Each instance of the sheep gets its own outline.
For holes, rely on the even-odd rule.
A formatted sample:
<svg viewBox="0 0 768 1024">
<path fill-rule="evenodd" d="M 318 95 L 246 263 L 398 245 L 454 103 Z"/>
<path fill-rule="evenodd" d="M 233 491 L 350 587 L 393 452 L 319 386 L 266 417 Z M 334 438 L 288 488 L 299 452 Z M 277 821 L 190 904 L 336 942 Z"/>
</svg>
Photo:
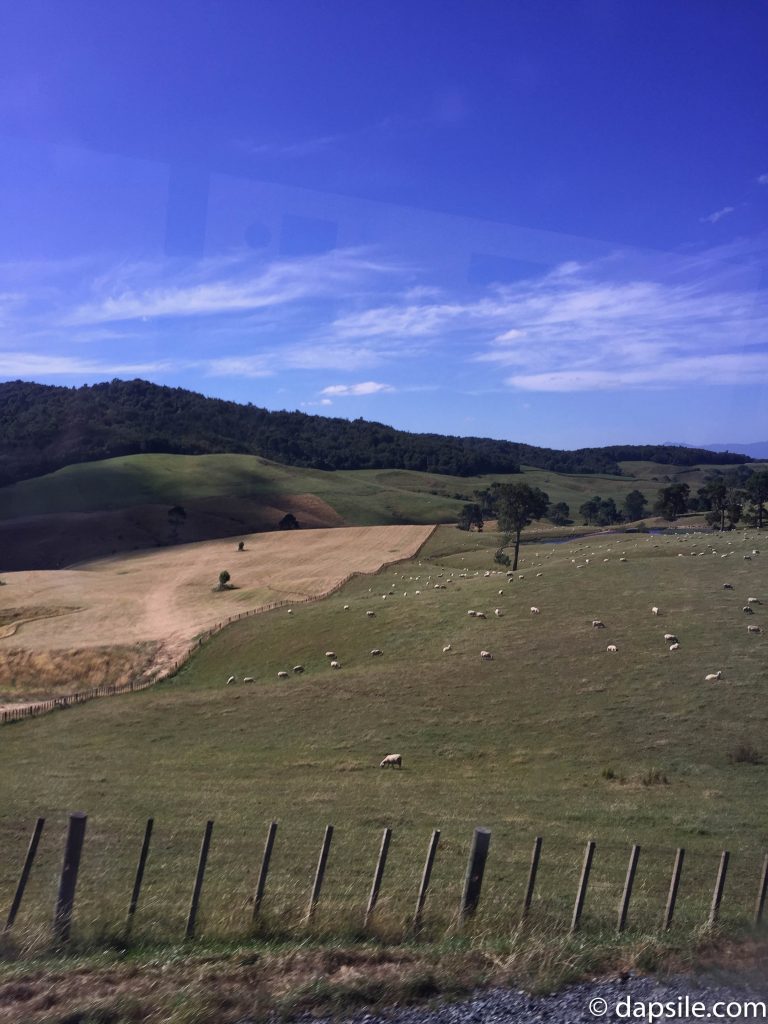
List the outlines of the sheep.
<svg viewBox="0 0 768 1024">
<path fill-rule="evenodd" d="M 716 681 L 720 680 L 722 675 L 722 671 L 717 671 L 719 672 L 707 674 L 705 677 L 705 681 Z"/>
<path fill-rule="evenodd" d="M 402 756 L 399 754 L 387 754 L 380 764 L 380 769 L 389 766 L 402 768 Z"/>
<path fill-rule="evenodd" d="M 750 555 L 746 555 L 746 554 L 743 556 L 744 560 L 747 560 L 751 561 L 752 559 Z"/>
<path fill-rule="evenodd" d="M 341 668 L 341 664 L 340 662 L 336 660 L 332 660 L 330 663 L 330 667 L 333 669 L 339 669 Z"/>
<path fill-rule="evenodd" d="M 607 646 L 606 651 L 612 653 L 616 653 L 618 649 L 616 645 L 615 644 L 611 644 Z"/>
<path fill-rule="evenodd" d="M 502 609 L 498 608 L 497 608 L 495 609 L 494 610 L 494 615 L 497 617 L 502 617 L 504 613 L 503 613 Z"/>
<path fill-rule="evenodd" d="M 504 590 L 502 589 L 501 588 L 498 592 L 498 596 L 503 596 L 504 594 Z"/>
<path fill-rule="evenodd" d="M 331 651 L 326 651 L 325 653 L 325 657 L 328 658 L 335 659 L 337 656 L 335 652 Z"/>
<path fill-rule="evenodd" d="M 232 675 L 227 679 L 227 681 L 226 685 L 231 685 L 237 682 L 237 680 L 236 676 Z"/>
<path fill-rule="evenodd" d="M 493 660 L 493 655 L 489 652 L 481 649 L 480 655 L 481 659 L 486 660 Z"/>
<path fill-rule="evenodd" d="M 748 597 L 747 599 L 747 603 L 750 604 L 756 604 L 761 605 L 762 603 L 758 598 L 754 597 Z"/>
<path fill-rule="evenodd" d="M 754 610 L 753 609 L 750 605 L 747 605 L 743 607 L 742 611 L 746 614 L 750 614 L 750 615 L 754 614 Z"/>
<path fill-rule="evenodd" d="M 374 657 L 377 656 L 382 656 L 384 652 L 380 649 L 372 649 L 370 652 L 370 656 Z"/>
<path fill-rule="evenodd" d="M 677 642 L 678 638 L 674 634 L 664 633 L 664 640 L 668 642 Z"/>
<path fill-rule="evenodd" d="M 286 671 L 279 671 L 276 676 L 280 679 L 288 678 L 290 674 Z"/>
<path fill-rule="evenodd" d="M 304 666 L 302 665 L 294 665 L 292 671 L 296 674 L 300 674 L 304 672 Z"/>
<path fill-rule="evenodd" d="M 733 585 L 732 585 L 728 583 L 724 583 L 722 586 L 723 591 L 724 590 L 734 590 Z"/>
<path fill-rule="evenodd" d="M 350 606 L 348 604 L 343 606 L 343 610 L 350 610 Z"/>
<path fill-rule="evenodd" d="M 657 606 L 653 606 L 651 609 L 652 614 L 657 616 L 660 614 L 660 610 Z"/>
<path fill-rule="evenodd" d="M 375 612 L 371 610 L 367 610 L 369 611 L 366 611 L 366 616 L 370 618 L 371 617 L 375 617 Z"/>
<path fill-rule="evenodd" d="M 627 558 L 625 557 L 620 557 L 619 560 L 621 562 L 627 562 Z"/>
<path fill-rule="evenodd" d="M 486 617 L 485 613 L 481 611 L 477 611 L 474 616 L 479 619 L 486 619 Z"/>
<path fill-rule="evenodd" d="M 669 646 L 669 650 L 672 651 L 678 650 L 680 646 L 679 642 L 674 642 Z"/>
<path fill-rule="evenodd" d="M 531 614 L 535 614 L 536 615 L 540 614 L 540 609 L 538 608 L 539 607 L 531 606 L 530 611 Z"/>
<path fill-rule="evenodd" d="M 449 653 L 452 648 L 452 644 L 447 644 L 449 645 L 445 645 L 442 649 L 442 653 Z"/>
<path fill-rule="evenodd" d="M 606 628 L 603 620 L 593 619 L 591 624 L 593 628 Z"/>
<path fill-rule="evenodd" d="M 292 614 L 293 610 L 290 608 L 288 609 L 287 610 L 287 614 Z"/>
<path fill-rule="evenodd" d="M 758 634 L 761 633 L 761 627 L 758 625 L 748 625 L 747 627 L 748 633 Z"/>
</svg>

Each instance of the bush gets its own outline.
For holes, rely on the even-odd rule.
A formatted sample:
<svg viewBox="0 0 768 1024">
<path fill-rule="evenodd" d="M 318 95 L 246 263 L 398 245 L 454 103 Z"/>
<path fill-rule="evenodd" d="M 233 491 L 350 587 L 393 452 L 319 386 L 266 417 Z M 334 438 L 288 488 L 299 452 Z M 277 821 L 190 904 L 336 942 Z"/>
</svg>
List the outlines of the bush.
<svg viewBox="0 0 768 1024">
<path fill-rule="evenodd" d="M 657 768 L 649 768 L 641 778 L 642 785 L 646 786 L 661 785 L 665 785 L 669 784 L 668 777 Z"/>
<path fill-rule="evenodd" d="M 728 759 L 731 763 L 738 764 L 751 764 L 755 765 L 763 763 L 763 757 L 751 742 L 746 741 L 738 744 L 728 755 Z"/>
<path fill-rule="evenodd" d="M 494 563 L 504 566 L 509 566 L 511 563 L 510 557 L 506 555 L 503 548 L 500 548 L 495 551 L 494 558 Z"/>
</svg>

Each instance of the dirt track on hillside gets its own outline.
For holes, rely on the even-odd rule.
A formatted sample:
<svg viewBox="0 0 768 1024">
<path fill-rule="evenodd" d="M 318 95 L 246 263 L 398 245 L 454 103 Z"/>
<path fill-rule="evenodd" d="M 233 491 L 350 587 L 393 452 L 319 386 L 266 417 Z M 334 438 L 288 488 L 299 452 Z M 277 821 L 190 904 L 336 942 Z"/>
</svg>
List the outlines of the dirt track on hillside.
<svg viewBox="0 0 768 1024">
<path fill-rule="evenodd" d="M 261 534 L 247 536 L 242 553 L 233 540 L 217 540 L 101 560 L 68 569 L 20 572 L 3 575 L 7 586 L 0 587 L 0 611 L 13 608 L 23 617 L 25 609 L 62 609 L 57 615 L 23 620 L 12 634 L 0 640 L 0 659 L 21 659 L 21 652 L 61 651 L 156 643 L 153 672 L 170 665 L 187 651 L 196 636 L 231 616 L 258 609 L 273 602 L 323 595 L 352 572 L 374 573 L 382 564 L 413 556 L 434 528 L 429 526 L 378 526 Z M 218 592 L 214 590 L 221 570 L 229 571 L 234 589 Z"/>
</svg>

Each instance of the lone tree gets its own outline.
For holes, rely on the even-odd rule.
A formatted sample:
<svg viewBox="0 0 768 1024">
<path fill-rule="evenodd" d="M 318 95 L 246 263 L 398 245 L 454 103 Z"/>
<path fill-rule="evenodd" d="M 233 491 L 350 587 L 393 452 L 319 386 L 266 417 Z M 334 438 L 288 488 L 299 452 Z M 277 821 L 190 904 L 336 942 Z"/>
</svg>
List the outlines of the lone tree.
<svg viewBox="0 0 768 1024">
<path fill-rule="evenodd" d="M 243 551 L 245 547 L 245 542 L 241 540 L 242 541 L 239 541 L 237 550 L 239 551 Z"/>
<path fill-rule="evenodd" d="M 654 507 L 654 511 L 667 521 L 673 521 L 687 511 L 687 502 L 690 490 L 688 484 L 679 483 L 660 489 Z"/>
<path fill-rule="evenodd" d="M 632 522 L 642 519 L 647 503 L 645 496 L 639 490 L 635 489 L 627 494 L 624 499 L 623 506 L 623 511 L 627 521 Z"/>
<path fill-rule="evenodd" d="M 762 530 L 766 513 L 764 506 L 768 499 L 768 470 L 754 472 L 747 481 L 745 491 L 753 507 L 754 522 L 757 528 Z"/>
<path fill-rule="evenodd" d="M 514 556 L 512 569 L 516 570 L 518 566 L 521 531 L 534 520 L 540 519 L 546 514 L 549 503 L 548 495 L 541 490 L 523 483 L 502 484 L 498 489 L 498 531 L 514 535 Z"/>
<path fill-rule="evenodd" d="M 458 517 L 457 525 L 460 530 L 469 531 L 473 527 L 479 531 L 482 531 L 484 524 L 483 514 L 480 505 L 475 503 L 472 503 L 464 505 Z"/>
<path fill-rule="evenodd" d="M 278 528 L 281 530 L 288 530 L 299 529 L 300 525 L 295 516 L 291 513 L 287 513 L 278 523 Z"/>
<path fill-rule="evenodd" d="M 227 589 L 231 578 L 229 571 L 224 570 L 219 573 L 219 577 L 218 590 L 222 590 Z"/>
<path fill-rule="evenodd" d="M 558 502 L 551 507 L 548 517 L 553 524 L 557 526 L 562 526 L 569 525 L 573 522 L 570 518 L 570 510 L 569 505 L 565 502 Z"/>
</svg>

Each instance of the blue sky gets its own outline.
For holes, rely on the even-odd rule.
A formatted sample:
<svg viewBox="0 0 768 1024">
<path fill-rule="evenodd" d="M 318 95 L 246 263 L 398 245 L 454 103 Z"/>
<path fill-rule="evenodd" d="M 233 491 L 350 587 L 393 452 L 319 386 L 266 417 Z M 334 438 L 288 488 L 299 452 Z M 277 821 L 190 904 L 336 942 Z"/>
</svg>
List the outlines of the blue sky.
<svg viewBox="0 0 768 1024">
<path fill-rule="evenodd" d="M 408 429 L 501 437 L 558 447 L 614 443 L 756 441 L 768 439 L 768 5 L 757 0 L 503 0 L 354 2 L 303 0 L 78 2 L 0 0 L 0 377 L 72 385 L 135 375 L 257 405 L 375 419 Z"/>
</svg>

